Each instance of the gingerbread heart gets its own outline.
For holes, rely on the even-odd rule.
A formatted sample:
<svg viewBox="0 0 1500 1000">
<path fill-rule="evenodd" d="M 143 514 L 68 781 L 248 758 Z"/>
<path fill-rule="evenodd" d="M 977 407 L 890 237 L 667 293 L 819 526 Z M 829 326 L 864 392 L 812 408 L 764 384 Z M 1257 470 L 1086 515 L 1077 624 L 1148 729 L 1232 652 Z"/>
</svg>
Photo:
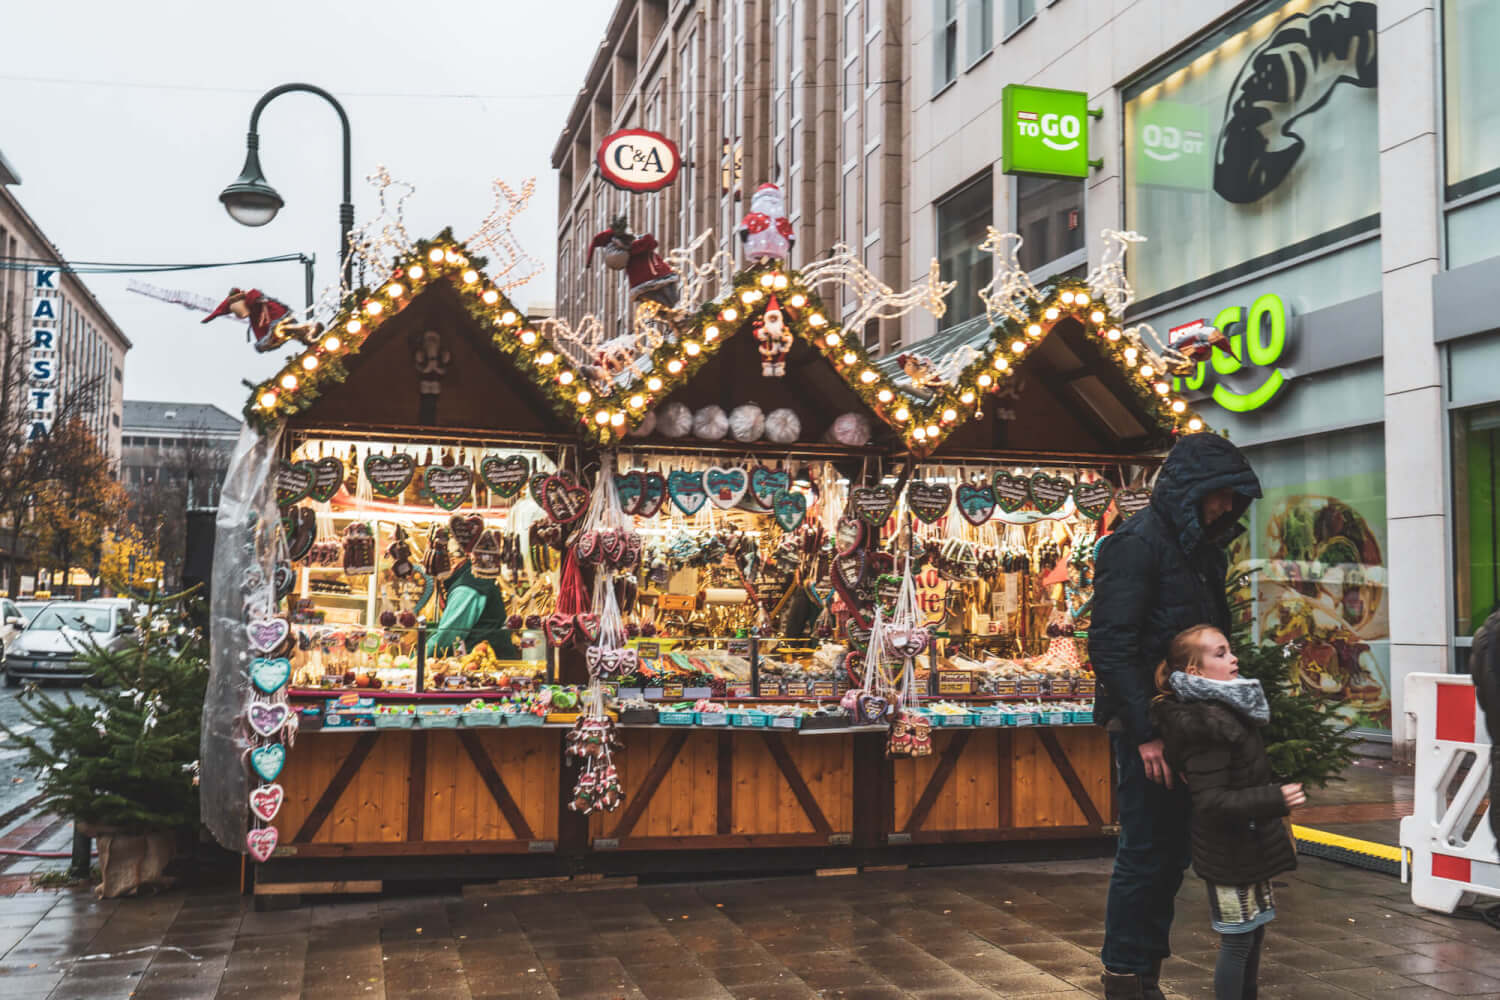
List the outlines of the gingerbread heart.
<svg viewBox="0 0 1500 1000">
<path fill-rule="evenodd" d="M 364 463 L 365 476 L 373 495 L 389 499 L 401 497 L 410 484 L 415 474 L 415 463 L 411 456 L 404 454 L 397 454 L 389 456 L 369 454 Z"/>
<path fill-rule="evenodd" d="M 279 836 L 277 830 L 273 825 L 249 830 L 246 836 L 246 844 L 248 853 L 258 862 L 264 862 L 268 860 L 276 849 Z"/>
<path fill-rule="evenodd" d="M 1073 490 L 1074 501 L 1079 512 L 1092 519 L 1097 520 L 1102 517 L 1114 499 L 1114 489 L 1108 481 L 1100 479 L 1089 482 L 1076 484 Z"/>
<path fill-rule="evenodd" d="M 1057 512 L 1064 506 L 1071 495 L 1073 486 L 1072 481 L 1066 477 L 1050 475 L 1037 470 L 1030 478 L 1028 489 L 1033 504 L 1039 512 L 1049 515 Z"/>
<path fill-rule="evenodd" d="M 708 498 L 701 472 L 690 472 L 682 470 L 674 470 L 667 479 L 667 489 L 673 504 L 684 514 L 693 515 L 703 507 Z"/>
<path fill-rule="evenodd" d="M 575 550 L 579 559 L 585 562 L 595 562 L 600 550 L 600 532 L 592 529 L 580 532 L 575 542 Z"/>
<path fill-rule="evenodd" d="M 597 642 L 602 632 L 602 625 L 598 614 L 590 612 L 583 612 L 575 615 L 575 627 L 580 637 L 587 642 Z"/>
<path fill-rule="evenodd" d="M 1117 508 L 1124 517 L 1129 517 L 1147 508 L 1150 504 L 1152 493 L 1150 489 L 1142 487 L 1117 490 L 1114 499 Z"/>
<path fill-rule="evenodd" d="M 306 498 L 313 484 L 314 472 L 312 463 L 306 462 L 290 463 L 283 460 L 278 466 L 275 481 L 275 491 L 278 505 L 284 507 L 292 505 Z"/>
<path fill-rule="evenodd" d="M 252 702 L 247 709 L 246 715 L 252 729 L 262 737 L 269 737 L 280 730 L 287 720 L 289 710 L 285 703 L 274 703 Z"/>
<path fill-rule="evenodd" d="M 654 516 L 661 510 L 667 499 L 668 491 L 666 477 L 657 472 L 647 472 L 642 475 L 642 488 L 641 497 L 634 514 L 648 518 Z"/>
<path fill-rule="evenodd" d="M 1030 499 L 1029 484 L 1026 478 L 998 470 L 992 477 L 992 489 L 996 503 L 1004 513 L 1014 513 L 1022 509 Z"/>
<path fill-rule="evenodd" d="M 858 724 L 865 725 L 877 725 L 884 721 L 890 709 L 889 701 L 884 697 L 871 694 L 862 694 L 856 700 L 856 709 L 854 716 Z"/>
<path fill-rule="evenodd" d="M 540 507 L 543 503 L 543 487 L 548 478 L 552 478 L 552 474 L 543 472 L 531 475 L 527 482 L 527 488 L 530 496 Z M 570 478 L 564 472 L 556 472 L 556 476 L 570 482 Z"/>
<path fill-rule="evenodd" d="M 628 542 L 633 533 L 624 529 L 604 530 L 599 533 L 599 547 L 602 560 L 612 566 L 621 566 L 625 560 L 628 550 Z"/>
<path fill-rule="evenodd" d="M 959 486 L 956 495 L 958 508 L 962 516 L 970 523 L 976 526 L 984 525 L 993 515 L 996 505 L 996 497 L 992 487 L 988 484 L 980 486 L 966 483 Z"/>
<path fill-rule="evenodd" d="M 249 797 L 249 802 L 252 814 L 262 821 L 268 823 L 272 821 L 279 812 L 284 800 L 284 790 L 282 786 L 273 783 L 259 786 L 252 790 Z"/>
<path fill-rule="evenodd" d="M 468 466 L 429 466 L 425 472 L 425 481 L 427 489 L 436 504 L 445 511 L 453 511 L 469 499 L 473 484 L 473 472 Z"/>
<path fill-rule="evenodd" d="M 834 534 L 834 546 L 836 554 L 843 555 L 851 553 L 863 545 L 867 534 L 867 529 L 864 523 L 845 514 L 837 523 Z"/>
<path fill-rule="evenodd" d="M 250 621 L 245 627 L 250 644 L 255 651 L 263 653 L 273 653 L 286 639 L 289 633 L 289 623 L 284 619 L 273 618 Z"/>
<path fill-rule="evenodd" d="M 914 658 L 920 656 L 926 649 L 930 640 L 930 634 L 926 628 L 918 627 L 897 627 L 889 627 L 885 632 L 886 646 L 893 655 L 899 658 Z"/>
<path fill-rule="evenodd" d="M 551 615 L 545 620 L 545 629 L 548 639 L 553 645 L 558 647 L 566 645 L 572 640 L 575 632 L 575 616 L 559 612 Z"/>
<path fill-rule="evenodd" d="M 316 514 L 310 507 L 296 506 L 284 510 L 282 516 L 282 526 L 286 540 L 288 557 L 293 561 L 301 561 L 311 549 L 316 537 Z"/>
<path fill-rule="evenodd" d="M 480 462 L 480 476 L 491 492 L 504 499 L 514 499 L 526 484 L 530 475 L 530 466 L 526 459 L 518 454 L 504 457 L 487 456 Z"/>
<path fill-rule="evenodd" d="M 478 514 L 459 515 L 455 514 L 449 519 L 449 529 L 451 536 L 462 552 L 471 553 L 485 529 L 483 518 Z"/>
<path fill-rule="evenodd" d="M 845 635 L 850 646 L 858 652 L 863 653 L 868 650 L 871 630 L 859 627 L 851 617 L 846 623 Z"/>
<path fill-rule="evenodd" d="M 765 466 L 756 466 L 750 470 L 749 491 L 753 498 L 763 507 L 773 507 L 776 497 L 791 490 L 791 476 L 788 470 L 773 470 Z"/>
<path fill-rule="evenodd" d="M 703 473 L 703 483 L 709 502 L 719 509 L 728 509 L 734 507 L 744 497 L 749 485 L 749 477 L 743 468 L 731 468 L 711 467 Z"/>
<path fill-rule="evenodd" d="M 787 491 L 776 495 L 772 503 L 773 515 L 785 532 L 793 532 L 801 525 L 805 518 L 807 510 L 807 501 L 804 494 Z"/>
<path fill-rule="evenodd" d="M 897 497 L 893 488 L 886 485 L 869 487 L 857 487 L 850 491 L 849 505 L 855 517 L 870 527 L 878 531 L 884 526 L 894 509 Z"/>
<path fill-rule="evenodd" d="M 293 590 L 296 582 L 296 574 L 289 563 L 278 562 L 273 571 L 273 589 L 278 600 L 286 598 Z"/>
<path fill-rule="evenodd" d="M 286 756 L 285 747 L 279 742 L 258 747 L 251 751 L 250 757 L 252 769 L 264 782 L 273 782 L 284 767 Z"/>
<path fill-rule="evenodd" d="M 836 557 L 833 564 L 833 568 L 841 583 L 850 591 L 855 590 L 865 575 L 866 560 L 863 552 L 854 552 Z"/>
<path fill-rule="evenodd" d="M 953 497 L 952 489 L 949 485 L 917 481 L 910 484 L 906 492 L 907 504 L 913 515 L 923 522 L 929 524 L 934 523 L 943 517 L 951 505 Z"/>
<path fill-rule="evenodd" d="M 312 480 L 308 493 L 311 498 L 319 502 L 327 502 L 335 496 L 343 485 L 345 472 L 343 461 L 336 457 L 325 457 L 313 463 Z"/>
<path fill-rule="evenodd" d="M 634 515 L 638 513 L 643 494 L 644 482 L 643 473 L 638 470 L 633 470 L 627 473 L 615 475 L 615 488 L 622 512 L 628 515 Z"/>
<path fill-rule="evenodd" d="M 581 518 L 587 511 L 591 496 L 589 490 L 581 486 L 575 485 L 558 474 L 547 478 L 542 485 L 542 507 L 552 521 L 559 524 L 569 524 Z"/>
<path fill-rule="evenodd" d="M 272 694 L 287 684 L 291 675 L 291 663 L 285 656 L 276 658 L 256 658 L 250 663 L 249 674 L 252 685 L 264 694 Z"/>
</svg>

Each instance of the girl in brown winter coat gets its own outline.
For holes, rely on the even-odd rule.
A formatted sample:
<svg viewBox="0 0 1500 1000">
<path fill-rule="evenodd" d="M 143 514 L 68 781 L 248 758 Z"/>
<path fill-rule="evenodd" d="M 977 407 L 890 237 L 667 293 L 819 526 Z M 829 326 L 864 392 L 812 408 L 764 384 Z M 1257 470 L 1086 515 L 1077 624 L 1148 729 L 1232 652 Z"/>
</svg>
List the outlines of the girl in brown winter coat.
<svg viewBox="0 0 1500 1000">
<path fill-rule="evenodd" d="M 1296 867 L 1294 847 L 1281 819 L 1306 801 L 1301 784 L 1275 784 L 1259 729 L 1270 720 L 1268 703 L 1258 680 L 1239 678 L 1238 663 L 1223 632 L 1203 624 L 1176 635 L 1156 675 L 1159 694 L 1151 706 L 1152 723 L 1163 735 L 1168 762 L 1186 780 L 1192 799 L 1191 844 L 1194 869 L 1207 884 L 1213 928 L 1222 936 L 1214 977 L 1216 1000 L 1253 1000 L 1265 925 L 1275 917 L 1271 878 Z"/>
</svg>

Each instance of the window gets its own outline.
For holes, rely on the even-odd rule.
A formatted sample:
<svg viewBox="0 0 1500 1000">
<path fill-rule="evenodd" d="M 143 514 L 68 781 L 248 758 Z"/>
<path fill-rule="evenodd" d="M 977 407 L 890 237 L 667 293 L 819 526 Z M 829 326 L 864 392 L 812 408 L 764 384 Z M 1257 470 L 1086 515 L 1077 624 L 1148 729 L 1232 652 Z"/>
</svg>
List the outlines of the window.
<svg viewBox="0 0 1500 1000">
<path fill-rule="evenodd" d="M 1494 58 L 1494 40 L 1500 37 L 1500 5 L 1490 0 L 1444 0 L 1444 66 L 1446 163 L 1446 176 L 1450 199 L 1500 182 L 1500 62 Z"/>
<path fill-rule="evenodd" d="M 965 0 L 966 68 L 971 67 L 991 51 L 994 43 L 994 0 Z"/>
<path fill-rule="evenodd" d="M 1456 635 L 1469 636 L 1500 603 L 1500 508 L 1496 505 L 1500 472 L 1500 405 L 1453 412 L 1452 419 L 1452 460 L 1453 468 L 1456 593 Z"/>
<path fill-rule="evenodd" d="M 1029 272 L 1037 270 L 1072 253 L 1083 250 L 1085 245 L 1085 232 L 1083 221 L 1085 182 L 1063 178 L 1032 177 L 1023 175 L 1016 178 L 1016 230 L 1023 240 L 1018 257 L 1021 266 Z"/>
<path fill-rule="evenodd" d="M 934 0 L 934 93 L 938 93 L 956 80 L 958 56 L 958 19 L 957 14 L 958 0 Z"/>
<path fill-rule="evenodd" d="M 1004 0 L 1006 17 L 1005 28 L 1007 35 L 1016 30 L 1035 16 L 1036 8 L 1036 0 Z"/>
<path fill-rule="evenodd" d="M 1262 567 L 1241 595 L 1252 599 L 1260 643 L 1282 643 L 1300 637 L 1290 675 L 1302 694 L 1336 704 L 1339 714 L 1360 729 L 1389 733 L 1391 722 L 1389 655 L 1389 609 L 1385 585 L 1386 517 L 1384 428 L 1377 425 L 1246 449 L 1246 455 L 1261 480 L 1264 496 L 1250 508 L 1248 530 L 1230 549 L 1233 565 L 1251 561 Z"/>
<path fill-rule="evenodd" d="M 992 177 L 989 170 L 936 203 L 937 225 L 937 252 L 942 280 L 958 282 L 948 299 L 948 309 L 940 321 L 940 329 L 950 327 L 980 314 L 984 307 L 977 294 L 992 278 L 992 257 L 979 249 L 993 218 Z"/>
<path fill-rule="evenodd" d="M 1305 46 L 1275 43 L 1277 28 L 1308 10 L 1309 0 L 1295 0 L 1274 8 L 1258 7 L 1125 89 L 1125 226 L 1151 237 L 1131 250 L 1129 267 L 1140 309 L 1233 279 L 1378 227 L 1380 204 L 1377 103 L 1373 49 L 1350 43 L 1348 61 L 1312 63 L 1316 53 Z M 1342 37 L 1353 39 L 1375 30 L 1373 4 L 1348 4 L 1344 16 L 1354 21 L 1337 25 Z M 1294 93 L 1258 90 L 1268 78 L 1255 74 L 1257 63 L 1276 62 L 1286 73 L 1275 78 L 1308 81 Z M 1265 120 L 1277 122 L 1289 133 L 1272 141 Z M 1334 3 L 1317 9 L 1332 13 Z"/>
</svg>

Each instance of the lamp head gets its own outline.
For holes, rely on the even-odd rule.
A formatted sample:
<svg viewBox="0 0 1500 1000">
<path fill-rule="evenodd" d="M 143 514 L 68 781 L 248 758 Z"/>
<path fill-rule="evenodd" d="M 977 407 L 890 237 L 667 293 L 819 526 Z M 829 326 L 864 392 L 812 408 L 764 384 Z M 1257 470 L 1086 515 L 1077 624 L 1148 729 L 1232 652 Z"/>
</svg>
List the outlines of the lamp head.
<svg viewBox="0 0 1500 1000">
<path fill-rule="evenodd" d="M 247 155 L 240 175 L 220 193 L 219 199 L 233 219 L 243 225 L 251 227 L 260 227 L 272 221 L 284 203 L 283 199 L 265 180 L 258 157 L 258 138 L 253 132 L 247 138 Z"/>
</svg>

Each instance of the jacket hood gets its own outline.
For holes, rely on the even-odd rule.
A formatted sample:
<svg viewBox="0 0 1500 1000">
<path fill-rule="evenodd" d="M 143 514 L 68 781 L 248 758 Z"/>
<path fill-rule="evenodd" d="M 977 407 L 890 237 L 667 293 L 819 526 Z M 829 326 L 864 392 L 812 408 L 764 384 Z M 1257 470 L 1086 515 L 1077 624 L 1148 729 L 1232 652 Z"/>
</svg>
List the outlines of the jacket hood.
<svg viewBox="0 0 1500 1000">
<path fill-rule="evenodd" d="M 1192 553 L 1206 537 L 1218 544 L 1226 543 L 1237 534 L 1237 523 L 1252 501 L 1262 496 L 1260 482 L 1242 453 L 1226 439 L 1215 434 L 1205 432 L 1182 437 L 1167 456 L 1152 492 L 1151 505 L 1169 524 L 1184 553 Z M 1231 512 L 1212 525 L 1201 524 L 1201 502 L 1207 494 L 1226 488 L 1234 492 L 1234 504 Z"/>
<path fill-rule="evenodd" d="M 1238 744 L 1254 727 L 1254 722 L 1224 703 L 1200 701 L 1185 701 L 1174 695 L 1154 699 L 1150 709 L 1152 721 L 1170 745 L 1181 747 L 1211 744 Z"/>
</svg>

